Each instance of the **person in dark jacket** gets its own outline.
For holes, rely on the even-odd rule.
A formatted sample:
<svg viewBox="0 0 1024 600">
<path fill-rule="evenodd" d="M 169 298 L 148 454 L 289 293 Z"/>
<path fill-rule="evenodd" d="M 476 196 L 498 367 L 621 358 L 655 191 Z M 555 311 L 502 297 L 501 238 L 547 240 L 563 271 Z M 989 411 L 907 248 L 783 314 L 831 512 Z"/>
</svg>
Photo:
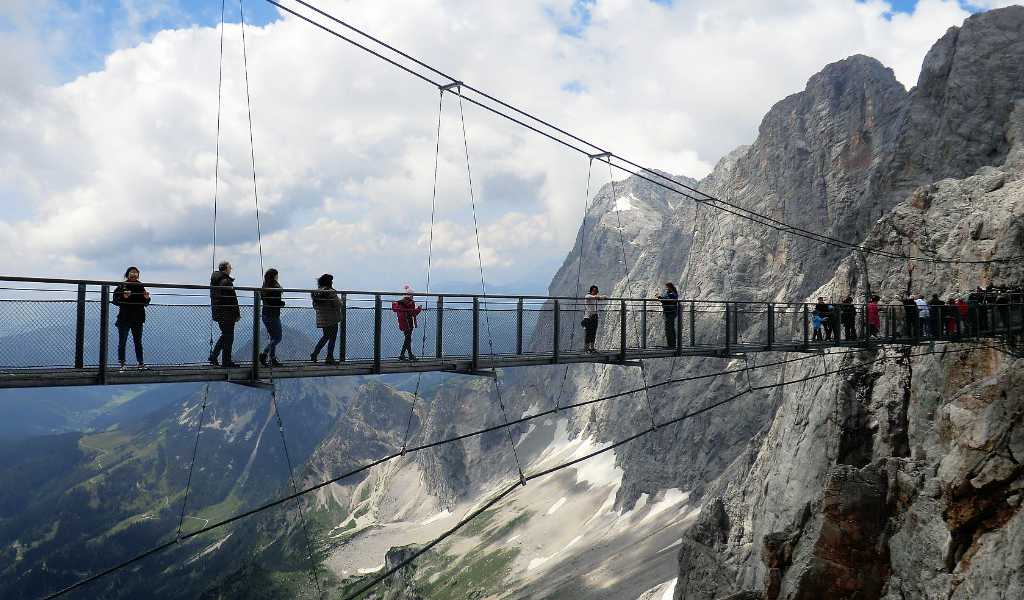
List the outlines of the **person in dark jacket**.
<svg viewBox="0 0 1024 600">
<path fill-rule="evenodd" d="M 662 303 L 664 322 L 664 328 L 667 348 L 676 348 L 676 330 L 678 303 L 679 294 L 675 286 L 672 282 L 665 282 L 665 293 L 657 297 Z"/>
<path fill-rule="evenodd" d="M 832 340 L 832 324 L 830 320 L 831 314 L 831 306 L 826 302 L 824 297 L 818 297 L 818 301 L 814 307 L 813 312 L 817 313 L 821 321 L 821 326 L 825 334 L 825 340 Z"/>
<path fill-rule="evenodd" d="M 837 302 L 830 304 L 831 311 L 829 320 L 832 330 L 833 337 L 835 341 L 840 341 L 842 338 L 842 320 L 843 316 L 841 307 L 839 303 Z"/>
<path fill-rule="evenodd" d="M 209 357 L 210 365 L 229 368 L 240 366 L 232 361 L 232 351 L 235 325 L 241 318 L 240 310 L 236 292 L 233 286 L 234 280 L 230 275 L 232 268 L 230 262 L 224 261 L 218 265 L 218 270 L 211 275 L 210 290 L 212 317 L 217 324 L 221 333 Z M 222 361 L 218 363 L 218 355 L 222 355 Z"/>
<path fill-rule="evenodd" d="M 840 307 L 842 323 L 846 340 L 857 340 L 856 323 L 856 308 L 853 303 L 853 298 L 848 296 L 843 301 Z"/>
<path fill-rule="evenodd" d="M 115 323 L 118 333 L 118 358 L 121 372 L 127 370 L 126 363 L 126 346 L 127 338 L 130 332 L 133 338 L 135 354 L 139 369 L 145 369 L 142 339 L 143 326 L 145 321 L 145 307 L 150 304 L 151 299 L 149 293 L 139 281 L 140 272 L 137 267 L 131 266 L 126 271 L 124 275 L 125 281 L 117 286 L 113 292 L 111 302 L 118 307 L 118 314 Z"/>
<path fill-rule="evenodd" d="M 262 303 L 262 312 L 261 319 L 268 333 L 269 342 L 259 356 L 259 360 L 262 365 L 267 367 L 274 366 L 282 366 L 276 357 L 276 347 L 281 342 L 283 335 L 281 320 L 281 308 L 285 306 L 282 296 L 282 291 L 278 279 L 279 273 L 277 269 L 271 268 L 266 271 L 264 280 L 260 295 Z"/>
<path fill-rule="evenodd" d="M 339 331 L 339 326 L 342 316 L 342 302 L 333 286 L 333 274 L 323 274 L 317 280 L 318 291 L 311 294 L 316 317 L 316 326 L 322 330 L 322 335 L 310 356 L 312 362 L 318 362 L 319 354 L 325 345 L 327 346 L 326 364 L 338 364 L 333 355 Z"/>
<path fill-rule="evenodd" d="M 946 308 L 946 303 L 939 298 L 938 294 L 933 294 L 927 302 L 929 306 L 930 330 L 935 337 L 941 337 L 946 330 L 945 325 L 946 318 L 948 314 Z"/>
<path fill-rule="evenodd" d="M 418 359 L 414 354 L 412 348 L 412 337 L 414 329 L 417 327 L 417 315 L 422 311 L 422 307 L 416 305 L 413 296 L 413 291 L 410 285 L 406 284 L 404 288 L 405 295 L 400 300 L 392 303 L 392 309 L 396 314 L 398 326 L 404 337 L 403 345 L 399 359 L 416 361 Z"/>
</svg>

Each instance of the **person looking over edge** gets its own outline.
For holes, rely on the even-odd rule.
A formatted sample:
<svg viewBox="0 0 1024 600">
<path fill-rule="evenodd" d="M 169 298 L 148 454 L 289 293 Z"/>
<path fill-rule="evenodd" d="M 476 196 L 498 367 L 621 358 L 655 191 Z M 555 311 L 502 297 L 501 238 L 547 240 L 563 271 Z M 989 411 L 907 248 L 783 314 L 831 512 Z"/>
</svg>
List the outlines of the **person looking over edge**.
<svg viewBox="0 0 1024 600">
<path fill-rule="evenodd" d="M 599 294 L 599 289 L 595 284 L 589 287 L 588 293 L 584 298 L 584 318 L 581 324 L 585 327 L 585 338 L 584 351 L 590 353 L 597 353 L 595 346 L 598 323 L 599 300 L 607 299 L 607 296 L 603 296 Z"/>
<path fill-rule="evenodd" d="M 118 358 L 121 371 L 126 371 L 126 344 L 129 331 L 133 338 L 136 361 L 140 370 L 145 369 L 142 339 L 143 325 L 145 321 L 145 307 L 150 304 L 151 299 L 149 293 L 139 281 L 140 272 L 137 267 L 132 266 L 127 268 L 124 277 L 125 281 L 117 286 L 113 292 L 111 302 L 118 307 L 119 311 L 115 322 L 118 332 Z"/>
<path fill-rule="evenodd" d="M 398 327 L 403 334 L 404 340 L 399 359 L 416 361 L 417 359 L 412 350 L 412 337 L 414 329 L 417 327 L 417 315 L 422 311 L 422 307 L 416 305 L 413 296 L 413 292 L 412 288 L 408 283 L 403 286 L 404 295 L 400 300 L 392 303 L 392 309 L 396 314 Z M 408 357 L 405 355 L 408 351 Z"/>
<path fill-rule="evenodd" d="M 323 274 L 317 280 L 318 291 L 311 293 L 312 301 L 316 318 L 316 326 L 322 330 L 322 335 L 310 356 L 311 361 L 315 363 L 318 361 L 320 352 L 326 343 L 327 349 L 325 363 L 332 365 L 338 363 L 334 358 L 334 350 L 339 331 L 342 305 L 341 300 L 333 286 L 333 274 Z"/>
<path fill-rule="evenodd" d="M 675 286 L 672 282 L 665 282 L 665 293 L 657 297 L 662 303 L 664 322 L 664 328 L 667 348 L 676 348 L 676 327 L 678 304 L 678 292 Z"/>
<path fill-rule="evenodd" d="M 221 333 L 208 359 L 211 365 L 231 368 L 240 366 L 232 361 L 232 351 L 235 323 L 241 319 L 241 315 L 236 292 L 233 286 L 234 280 L 230 275 L 233 266 L 227 261 L 223 261 L 218 266 L 218 270 L 211 275 L 210 290 L 212 318 L 217 323 Z M 217 358 L 221 353 L 223 359 L 219 364 Z"/>
<path fill-rule="evenodd" d="M 281 320 L 281 308 L 286 305 L 282 298 L 281 286 L 278 280 L 279 273 L 277 269 L 271 268 L 266 271 L 260 294 L 262 302 L 262 312 L 261 319 L 268 333 L 269 341 L 266 347 L 259 355 L 259 362 L 266 367 L 283 365 L 276 359 L 276 347 L 281 342 L 283 335 Z"/>
</svg>

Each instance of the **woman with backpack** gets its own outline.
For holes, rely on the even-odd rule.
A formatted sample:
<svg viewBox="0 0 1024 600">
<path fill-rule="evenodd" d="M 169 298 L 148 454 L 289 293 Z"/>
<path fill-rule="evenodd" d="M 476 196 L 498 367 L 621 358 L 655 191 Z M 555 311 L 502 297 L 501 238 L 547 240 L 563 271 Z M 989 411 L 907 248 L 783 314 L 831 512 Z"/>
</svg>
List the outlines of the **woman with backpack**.
<svg viewBox="0 0 1024 600">
<path fill-rule="evenodd" d="M 326 344 L 327 350 L 325 364 L 333 365 L 338 363 L 334 357 L 334 351 L 339 331 L 339 325 L 341 321 L 341 314 L 342 304 L 337 292 L 333 287 L 333 274 L 323 274 L 317 280 L 318 291 L 311 293 L 312 301 L 316 317 L 316 326 L 322 330 L 321 336 L 310 356 L 311 361 L 315 363 L 318 361 L 320 352 Z"/>
<path fill-rule="evenodd" d="M 259 356 L 260 363 L 265 367 L 276 366 L 282 366 L 276 357 L 276 347 L 281 342 L 283 335 L 281 320 L 281 308 L 285 306 L 282 296 L 281 286 L 278 281 L 279 274 L 277 269 L 271 268 L 266 271 L 262 288 L 259 293 L 262 301 L 262 312 L 261 319 L 268 333 L 269 342 Z"/>
<path fill-rule="evenodd" d="M 140 370 L 145 369 L 143 353 L 142 334 L 145 317 L 145 307 L 150 304 L 151 299 L 149 293 L 139 281 L 140 272 L 137 267 L 131 266 L 125 271 L 124 282 L 115 287 L 111 301 L 119 309 L 115 324 L 118 331 L 118 358 L 121 371 L 126 371 L 126 344 L 129 333 L 132 335 L 137 363 Z"/>
<path fill-rule="evenodd" d="M 416 361 L 417 359 L 412 350 L 412 335 L 414 330 L 417 326 L 417 316 L 422 311 L 422 307 L 417 306 L 413 298 L 413 291 L 410 285 L 406 284 L 403 289 L 405 293 L 401 299 L 392 303 L 392 310 L 396 313 L 397 323 L 400 330 L 403 333 L 404 339 L 399 360 L 407 360 Z"/>
</svg>

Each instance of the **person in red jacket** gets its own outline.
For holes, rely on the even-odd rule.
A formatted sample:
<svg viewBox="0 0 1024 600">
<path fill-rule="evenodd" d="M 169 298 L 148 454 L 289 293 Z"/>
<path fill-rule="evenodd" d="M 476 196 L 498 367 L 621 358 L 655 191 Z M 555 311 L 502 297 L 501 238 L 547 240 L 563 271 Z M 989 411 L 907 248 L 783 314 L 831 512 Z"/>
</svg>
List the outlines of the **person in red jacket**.
<svg viewBox="0 0 1024 600">
<path fill-rule="evenodd" d="M 399 359 L 416 361 L 417 357 L 413 354 L 412 347 L 412 337 L 413 331 L 417 326 L 417 315 L 422 311 L 422 307 L 416 305 L 413 296 L 413 291 L 410 285 L 406 284 L 403 289 L 405 293 L 401 300 L 392 303 L 392 310 L 396 313 L 398 325 L 404 336 L 404 340 Z M 406 354 L 408 351 L 408 359 Z"/>
<path fill-rule="evenodd" d="M 878 304 L 880 297 L 874 294 L 867 305 L 867 324 L 869 331 L 869 336 L 873 338 L 877 337 L 881 327 L 880 313 Z"/>
</svg>

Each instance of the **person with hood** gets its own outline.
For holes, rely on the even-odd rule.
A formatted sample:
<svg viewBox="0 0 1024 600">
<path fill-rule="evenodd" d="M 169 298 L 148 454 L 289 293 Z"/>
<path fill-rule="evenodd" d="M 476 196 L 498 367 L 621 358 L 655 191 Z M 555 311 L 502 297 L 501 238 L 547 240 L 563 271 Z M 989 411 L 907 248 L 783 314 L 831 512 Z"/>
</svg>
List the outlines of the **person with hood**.
<svg viewBox="0 0 1024 600">
<path fill-rule="evenodd" d="M 923 295 L 918 295 L 914 301 L 916 305 L 919 319 L 919 329 L 921 337 L 928 337 L 931 335 L 930 326 L 930 309 L 929 305 L 925 300 Z"/>
<path fill-rule="evenodd" d="M 857 340 L 856 325 L 856 308 L 853 303 L 853 298 L 849 296 L 845 298 L 840 306 L 842 324 L 844 329 L 845 340 Z"/>
<path fill-rule="evenodd" d="M 585 331 L 585 338 L 584 351 L 590 353 L 597 353 L 595 346 L 596 340 L 596 333 L 598 325 L 599 301 L 607 299 L 607 296 L 600 295 L 598 286 L 592 284 L 584 298 L 584 318 L 581 323 L 584 327 Z"/>
<path fill-rule="evenodd" d="M 327 348 L 325 363 L 330 365 L 338 364 L 333 355 L 339 331 L 339 325 L 341 321 L 342 302 L 337 292 L 333 287 L 333 274 L 323 274 L 317 280 L 318 291 L 311 293 L 312 302 L 316 318 L 316 326 L 322 330 L 322 335 L 310 356 L 311 361 L 315 363 L 318 361 L 320 352 L 326 344 Z"/>
<path fill-rule="evenodd" d="M 397 323 L 400 330 L 403 334 L 404 339 L 399 360 L 407 360 L 416 361 L 417 359 L 413 352 L 412 345 L 412 337 L 414 329 L 418 326 L 417 319 L 418 314 L 422 311 L 422 307 L 417 305 L 414 300 L 412 287 L 408 284 L 403 286 L 404 295 L 401 299 L 392 303 L 392 310 L 396 313 Z"/>
<path fill-rule="evenodd" d="M 283 335 L 281 320 L 281 308 L 286 305 L 282 297 L 282 289 L 278 280 L 279 274 L 278 269 L 271 268 L 266 271 L 263 285 L 259 293 L 262 303 L 262 312 L 261 319 L 268 333 L 269 342 L 259 356 L 260 363 L 265 367 L 282 366 L 276 357 L 276 347 L 281 342 Z"/>
<path fill-rule="evenodd" d="M 240 366 L 232 361 L 232 351 L 235 323 L 241 320 L 241 315 L 236 292 L 233 286 L 234 280 L 230 275 L 233 266 L 227 261 L 223 261 L 218 266 L 218 270 L 211 275 L 210 290 L 212 317 L 217 324 L 221 333 L 209 357 L 210 365 L 231 368 Z M 218 364 L 218 357 L 222 353 L 223 360 Z"/>
<path fill-rule="evenodd" d="M 663 310 L 665 338 L 667 347 L 672 348 L 676 348 L 676 326 L 679 294 L 673 282 L 665 282 L 665 293 L 657 297 L 661 301 Z"/>
<path fill-rule="evenodd" d="M 145 369 L 142 339 L 143 326 L 145 321 L 145 307 L 150 304 L 151 299 L 149 293 L 139 281 L 140 272 L 137 267 L 132 266 L 127 268 L 124 275 L 124 282 L 115 287 L 113 292 L 111 302 L 118 307 L 118 314 L 115 323 L 118 333 L 118 358 L 121 371 L 126 371 L 126 344 L 129 333 L 132 335 L 136 360 L 140 370 Z"/>
<path fill-rule="evenodd" d="M 872 295 L 866 309 L 866 318 L 868 329 L 868 334 L 870 338 L 877 338 L 880 331 L 881 326 L 880 311 L 878 303 L 880 301 L 880 297 L 876 295 Z"/>
</svg>

